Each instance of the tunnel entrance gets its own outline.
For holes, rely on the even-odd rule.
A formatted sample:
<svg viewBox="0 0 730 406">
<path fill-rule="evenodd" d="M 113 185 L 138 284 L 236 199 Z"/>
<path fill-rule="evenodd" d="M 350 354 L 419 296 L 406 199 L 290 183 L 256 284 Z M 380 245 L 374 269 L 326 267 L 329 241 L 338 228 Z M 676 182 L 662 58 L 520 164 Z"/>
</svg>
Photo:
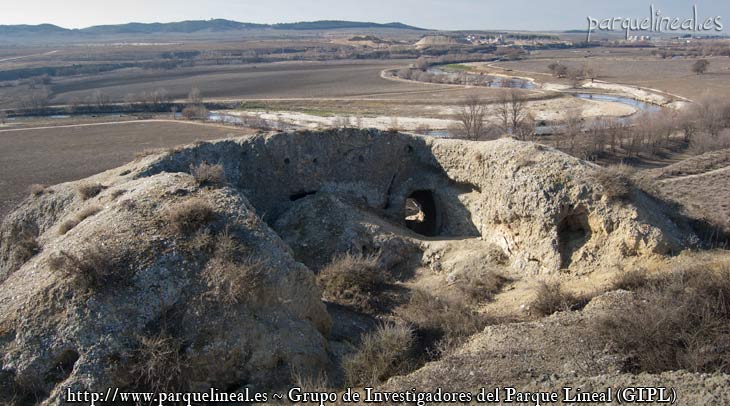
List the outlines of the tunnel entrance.
<svg viewBox="0 0 730 406">
<path fill-rule="evenodd" d="M 585 210 L 579 209 L 562 219 L 558 227 L 558 236 L 559 250 L 561 257 L 561 268 L 568 268 L 573 261 L 573 255 L 591 239 L 591 230 L 588 219 L 588 216 Z"/>
<path fill-rule="evenodd" d="M 410 194 L 406 200 L 405 205 L 405 221 L 408 228 L 419 234 L 426 236 L 437 236 L 439 231 L 438 220 L 438 216 L 435 199 L 433 193 L 429 190 L 419 190 Z"/>
</svg>

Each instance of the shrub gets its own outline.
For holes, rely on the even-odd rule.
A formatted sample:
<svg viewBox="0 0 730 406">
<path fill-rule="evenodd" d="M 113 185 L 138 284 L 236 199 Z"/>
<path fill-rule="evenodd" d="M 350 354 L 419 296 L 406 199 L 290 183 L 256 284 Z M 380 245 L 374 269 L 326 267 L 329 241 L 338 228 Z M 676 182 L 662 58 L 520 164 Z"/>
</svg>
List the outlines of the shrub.
<svg viewBox="0 0 730 406">
<path fill-rule="evenodd" d="M 203 162 L 196 166 L 191 164 L 190 167 L 190 172 L 193 176 L 200 186 L 215 185 L 225 184 L 226 180 L 224 169 L 222 164 L 210 165 L 206 162 Z"/>
<path fill-rule="evenodd" d="M 20 225 L 15 225 L 10 228 L 10 236 L 8 243 L 13 246 L 14 258 L 19 264 L 23 264 L 38 253 L 40 252 L 41 248 L 36 236 L 37 230 L 29 225 L 27 222 Z"/>
<path fill-rule="evenodd" d="M 111 195 L 111 197 L 114 201 L 115 200 L 124 195 L 127 191 L 123 189 L 117 189 Z"/>
<path fill-rule="evenodd" d="M 208 295 L 212 296 L 219 301 L 226 304 L 232 304 L 245 302 L 248 299 L 260 297 L 261 294 L 267 283 L 266 270 L 262 263 L 249 258 L 241 262 L 235 262 L 219 258 L 213 258 L 208 264 L 203 274 L 209 288 Z"/>
<path fill-rule="evenodd" d="M 447 349 L 459 344 L 467 337 L 483 329 L 488 320 L 480 314 L 468 308 L 463 301 L 438 298 L 422 290 L 416 290 L 412 292 L 408 303 L 397 310 L 398 314 L 405 320 L 414 325 L 420 330 L 427 335 L 433 336 L 436 340 L 440 340 L 442 348 Z"/>
<path fill-rule="evenodd" d="M 200 105 L 188 105 L 183 109 L 181 113 L 183 117 L 189 120 L 200 119 L 206 119 L 208 116 L 208 110 L 204 106 Z"/>
<path fill-rule="evenodd" d="M 219 258 L 230 261 L 234 261 L 240 256 L 240 245 L 227 228 L 217 236 L 215 244 L 215 254 L 217 258 Z"/>
<path fill-rule="evenodd" d="M 464 294 L 465 298 L 471 302 L 476 303 L 491 300 L 495 294 L 499 292 L 508 281 L 508 279 L 491 270 L 481 269 L 467 273 L 462 280 L 458 283 L 457 288 Z"/>
<path fill-rule="evenodd" d="M 547 282 L 544 281 L 539 284 L 536 292 L 536 296 L 531 306 L 538 314 L 547 316 L 559 311 L 563 311 L 568 310 L 578 304 L 581 300 L 571 293 L 564 290 L 561 283 L 557 281 Z"/>
<path fill-rule="evenodd" d="M 91 206 L 84 209 L 77 214 L 72 218 L 65 221 L 59 226 L 59 234 L 63 235 L 75 227 L 84 220 L 96 214 L 101 211 L 101 208 L 97 206 Z"/>
<path fill-rule="evenodd" d="M 135 159 L 141 159 L 150 156 L 154 155 L 158 155 L 168 153 L 172 151 L 172 149 L 168 148 L 146 148 L 141 151 L 136 152 L 135 155 Z"/>
<path fill-rule="evenodd" d="M 347 254 L 336 258 L 319 272 L 317 279 L 318 285 L 322 288 L 325 299 L 339 304 L 352 306 L 361 310 L 371 309 L 376 304 L 378 292 L 387 281 L 385 273 L 378 265 L 376 256 L 362 256 Z"/>
<path fill-rule="evenodd" d="M 168 210 L 167 217 L 169 223 L 173 230 L 178 233 L 187 234 L 193 233 L 214 220 L 215 216 L 215 212 L 211 205 L 199 198 L 191 198 L 175 206 Z"/>
<path fill-rule="evenodd" d="M 81 197 L 85 200 L 89 199 L 96 196 L 103 191 L 106 187 L 98 183 L 91 184 L 87 183 L 88 184 L 83 184 L 78 186 L 77 190 Z"/>
<path fill-rule="evenodd" d="M 84 248 L 78 256 L 65 251 L 61 251 L 50 259 L 50 266 L 52 270 L 63 273 L 72 278 L 74 283 L 84 290 L 95 292 L 114 285 L 127 279 L 129 275 L 123 263 L 127 258 L 126 252 L 113 250 L 108 244 L 95 243 Z"/>
<path fill-rule="evenodd" d="M 405 325 L 392 325 L 388 324 L 379 326 L 376 330 L 363 336 L 362 341 L 357 351 L 343 360 L 342 365 L 349 386 L 368 386 L 383 382 L 390 377 L 402 373 L 407 372 L 411 350 L 414 340 L 413 331 Z"/>
<path fill-rule="evenodd" d="M 45 193 L 48 187 L 47 185 L 37 184 L 33 184 L 29 187 L 29 191 L 31 195 L 35 196 L 39 196 Z"/>
<path fill-rule="evenodd" d="M 730 267 L 726 264 L 715 269 L 705 266 L 684 270 L 676 270 L 662 276 L 649 279 L 645 285 L 638 289 L 637 294 L 641 300 L 639 305 L 631 311 L 614 311 L 596 320 L 594 330 L 598 336 L 611 343 L 620 352 L 627 356 L 630 362 L 627 368 L 633 372 L 645 372 L 654 373 L 683 369 L 693 372 L 730 372 L 730 348 L 728 344 L 730 336 Z"/>
<path fill-rule="evenodd" d="M 139 345 L 134 354 L 129 373 L 136 382 L 138 389 L 143 389 L 158 393 L 169 392 L 188 389 L 183 372 L 184 361 L 181 353 L 182 341 L 163 333 L 148 337 L 139 337 Z"/>
<path fill-rule="evenodd" d="M 591 176 L 593 181 L 601 186 L 604 195 L 611 199 L 625 199 L 629 197 L 634 186 L 632 179 L 632 169 L 626 165 L 614 165 L 606 168 L 594 170 Z"/>
<path fill-rule="evenodd" d="M 212 253 L 215 247 L 215 239 L 210 230 L 211 229 L 205 228 L 197 231 L 192 236 L 185 244 L 189 254 L 203 253 L 208 254 Z"/>
<path fill-rule="evenodd" d="M 416 134 L 425 135 L 429 134 L 431 131 L 431 127 L 426 124 L 419 124 L 415 129 L 415 131 L 414 131 Z"/>
<path fill-rule="evenodd" d="M 647 270 L 643 268 L 636 268 L 631 270 L 622 272 L 618 275 L 616 277 L 613 282 L 613 289 L 617 290 L 618 289 L 633 291 L 644 287 L 649 281 L 647 274 Z"/>
</svg>

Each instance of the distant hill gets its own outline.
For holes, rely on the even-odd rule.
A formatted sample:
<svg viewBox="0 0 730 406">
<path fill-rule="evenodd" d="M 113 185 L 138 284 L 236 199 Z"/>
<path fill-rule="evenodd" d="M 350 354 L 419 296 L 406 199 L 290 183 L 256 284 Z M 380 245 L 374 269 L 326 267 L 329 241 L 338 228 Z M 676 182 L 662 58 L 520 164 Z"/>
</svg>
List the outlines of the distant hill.
<svg viewBox="0 0 730 406">
<path fill-rule="evenodd" d="M 11 35 L 34 34 L 44 34 L 49 35 L 56 34 L 60 34 L 70 31 L 67 29 L 50 24 L 42 24 L 40 25 L 0 25 L 0 35 Z"/>
<path fill-rule="evenodd" d="M 413 30 L 425 30 L 396 22 L 383 24 L 367 22 L 341 21 L 322 21 L 270 24 L 245 23 L 223 19 L 214 19 L 212 20 L 199 20 L 165 23 L 132 23 L 113 25 L 102 25 L 79 29 L 68 29 L 49 24 L 33 25 L 0 25 L 0 35 L 13 36 L 36 35 L 53 35 L 72 34 L 99 35 L 185 33 L 238 31 L 256 29 L 295 30 L 318 30 L 351 29 L 382 28 Z"/>
<path fill-rule="evenodd" d="M 397 29 L 420 30 L 425 30 L 425 29 L 396 22 L 381 24 L 377 23 L 365 22 L 341 21 L 335 20 L 322 20 L 322 21 L 287 23 L 274 24 L 271 28 L 285 30 L 324 30 L 337 29 L 368 28 L 390 28 Z"/>
<path fill-rule="evenodd" d="M 192 33 L 204 31 L 215 32 L 242 30 L 269 27 L 264 24 L 244 23 L 222 19 L 215 19 L 213 20 L 205 20 L 187 21 L 167 23 L 131 23 L 116 25 L 107 25 L 95 26 L 78 30 L 79 32 L 91 34 L 129 34 L 176 33 Z"/>
</svg>

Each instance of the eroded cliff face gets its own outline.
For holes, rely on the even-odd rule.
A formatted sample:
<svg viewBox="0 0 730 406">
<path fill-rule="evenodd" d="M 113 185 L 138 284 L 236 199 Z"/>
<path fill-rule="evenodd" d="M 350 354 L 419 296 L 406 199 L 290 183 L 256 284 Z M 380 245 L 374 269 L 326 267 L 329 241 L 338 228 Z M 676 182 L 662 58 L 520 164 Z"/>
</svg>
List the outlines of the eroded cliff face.
<svg viewBox="0 0 730 406">
<path fill-rule="evenodd" d="M 150 385 L 129 372 L 154 345 L 170 345 L 187 366 L 207 365 L 187 372 L 195 388 L 244 386 L 271 387 L 289 382 L 292 370 L 312 375 L 332 368 L 326 339 L 331 323 L 312 272 L 341 252 L 379 253 L 384 266 L 395 267 L 429 259 L 422 255 L 432 243 L 447 240 L 481 241 L 485 244 L 465 244 L 466 249 L 480 249 L 490 242 L 502 248 L 513 273 L 526 275 L 567 271 L 583 272 L 630 257 L 646 257 L 681 250 L 692 231 L 670 221 L 661 205 L 636 190 L 626 199 L 612 199 L 591 179 L 596 167 L 558 152 L 530 143 L 505 140 L 481 143 L 434 139 L 374 131 L 341 130 L 319 133 L 286 133 L 199 144 L 139 160 L 84 180 L 53 186 L 37 196 L 30 196 L 5 220 L 0 231 L 0 317 L 3 384 L 45 393 L 48 405 L 58 403 L 64 387 L 95 390 L 111 386 Z M 190 168 L 204 163 L 223 165 L 227 183 L 218 186 L 202 185 L 190 175 Z M 88 185 L 99 185 L 97 194 L 80 193 Z M 78 223 L 69 229 L 68 220 Z"/>
<path fill-rule="evenodd" d="M 516 270 L 547 273 L 563 268 L 582 268 L 605 261 L 681 250 L 692 231 L 675 224 L 666 216 L 662 204 L 635 190 L 627 199 L 612 199 L 592 177 L 597 167 L 554 150 L 534 144 L 506 139 L 489 142 L 446 140 L 372 131 L 343 130 L 334 132 L 285 134 L 204 145 L 169 155 L 140 172 L 140 176 L 161 172 L 186 172 L 191 162 L 223 163 L 232 183 L 245 194 L 267 223 L 273 224 L 300 199 L 316 193 L 327 193 L 364 208 L 397 225 L 406 226 L 426 238 L 480 238 L 497 243 L 508 253 Z M 425 213 L 421 222 L 406 222 L 404 213 L 408 199 L 415 200 Z"/>
</svg>

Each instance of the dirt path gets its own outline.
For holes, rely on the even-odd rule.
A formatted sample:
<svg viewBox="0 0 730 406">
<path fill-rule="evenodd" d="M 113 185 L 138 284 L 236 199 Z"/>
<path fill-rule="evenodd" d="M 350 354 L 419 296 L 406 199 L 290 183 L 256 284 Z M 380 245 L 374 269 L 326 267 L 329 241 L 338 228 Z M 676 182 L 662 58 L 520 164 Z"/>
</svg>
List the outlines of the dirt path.
<svg viewBox="0 0 730 406">
<path fill-rule="evenodd" d="M 0 59 L 0 63 L 5 62 L 18 60 L 28 58 L 39 56 L 45 56 L 53 54 L 59 52 L 59 50 L 53 50 L 55 51 L 50 51 L 45 53 L 28 55 Z"/>
<path fill-rule="evenodd" d="M 725 167 L 719 168 L 705 172 L 696 174 L 692 174 L 681 176 L 667 178 L 660 181 L 663 183 L 668 183 L 672 182 L 703 177 L 727 171 L 730 171 L 730 165 Z"/>
</svg>

